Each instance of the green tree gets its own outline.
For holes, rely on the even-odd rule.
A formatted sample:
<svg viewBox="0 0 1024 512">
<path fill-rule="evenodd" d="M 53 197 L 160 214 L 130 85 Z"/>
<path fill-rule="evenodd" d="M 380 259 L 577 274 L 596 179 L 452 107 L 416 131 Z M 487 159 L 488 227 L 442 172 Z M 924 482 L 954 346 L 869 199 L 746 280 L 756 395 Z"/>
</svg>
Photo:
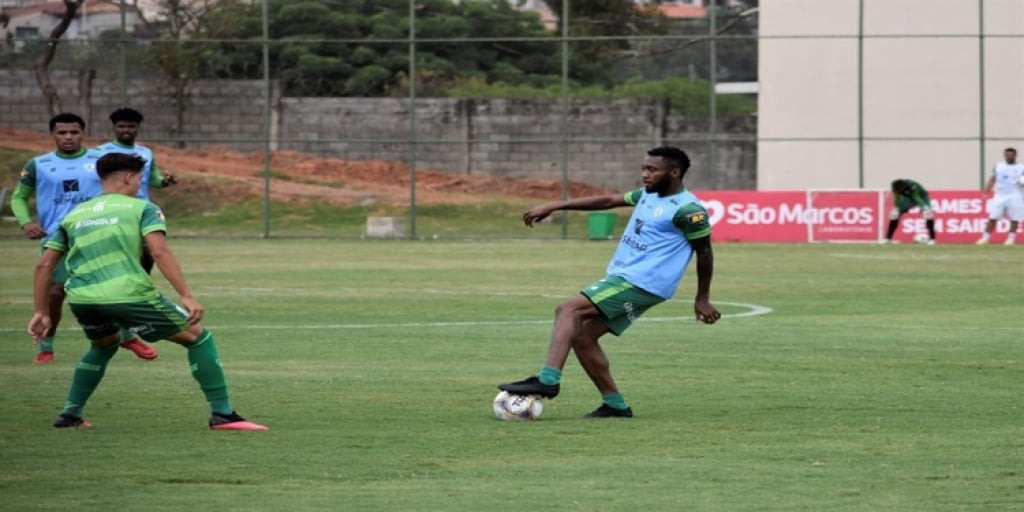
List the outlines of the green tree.
<svg viewBox="0 0 1024 512">
<path fill-rule="evenodd" d="M 375 96 L 405 94 L 410 86 L 409 39 L 411 26 L 408 0 L 349 1 L 334 3 L 306 0 L 268 0 L 271 44 L 270 59 L 274 76 L 282 80 L 287 93 L 301 95 Z M 560 68 L 555 40 L 534 13 L 516 11 L 506 0 L 472 1 L 454 3 L 449 0 L 421 0 L 416 3 L 415 32 L 417 40 L 415 85 L 420 95 L 438 94 L 453 84 L 479 79 L 489 82 L 533 83 L 557 81 Z M 208 68 L 214 77 L 260 77 L 262 72 L 253 62 L 259 62 L 260 46 L 254 42 L 260 37 L 261 23 L 258 14 L 242 21 L 228 37 L 242 42 L 220 43 L 208 57 L 223 65 Z M 435 41 L 446 38 L 460 38 L 464 41 Z"/>
</svg>

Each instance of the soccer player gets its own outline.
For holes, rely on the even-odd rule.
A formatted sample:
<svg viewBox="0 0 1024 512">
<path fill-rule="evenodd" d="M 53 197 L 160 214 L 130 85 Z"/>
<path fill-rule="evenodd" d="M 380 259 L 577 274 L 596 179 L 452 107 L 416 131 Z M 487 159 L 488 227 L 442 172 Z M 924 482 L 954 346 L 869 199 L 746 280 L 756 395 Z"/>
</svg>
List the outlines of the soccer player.
<svg viewBox="0 0 1024 512">
<path fill-rule="evenodd" d="M 68 303 L 92 345 L 76 366 L 65 406 L 53 425 L 59 428 L 92 426 L 83 420 L 83 410 L 87 401 L 99 384 L 111 359 L 116 354 L 120 328 L 129 328 L 149 341 L 166 339 L 186 347 L 190 369 L 212 410 L 209 428 L 216 430 L 268 430 L 265 426 L 247 421 L 236 413 L 231 405 L 213 334 L 202 327 L 203 307 L 191 294 L 176 258 L 166 243 L 166 226 L 162 212 L 152 203 L 135 197 L 141 184 L 145 161 L 137 155 L 109 153 L 96 162 L 97 173 L 102 183 L 102 194 L 78 206 L 65 216 L 49 240 L 34 272 L 34 312 L 27 329 L 34 338 L 44 337 L 51 327 L 51 314 L 46 295 L 50 276 L 59 261 L 66 255 Z M 148 245 L 158 268 L 180 297 L 181 305 L 173 303 L 160 292 L 139 263 L 143 244 Z"/>
<path fill-rule="evenodd" d="M 126 107 L 113 111 L 109 117 L 112 123 L 115 137 L 113 140 L 96 147 L 102 154 L 116 152 L 139 155 L 147 162 L 143 172 L 143 180 L 138 193 L 138 197 L 150 201 L 149 187 L 162 188 L 178 184 L 178 176 L 160 171 L 156 165 L 152 151 L 148 147 L 135 143 L 144 116 L 137 110 Z"/>
<path fill-rule="evenodd" d="M 498 385 L 499 389 L 515 394 L 553 398 L 559 394 L 562 371 L 571 350 L 601 395 L 603 404 L 585 417 L 592 418 L 627 418 L 633 416 L 633 411 L 619 390 L 611 374 L 608 360 L 598 340 L 608 332 L 619 336 L 648 309 L 672 297 L 692 257 L 696 253 L 697 289 L 693 310 L 697 321 L 713 325 L 721 316 L 709 299 L 714 265 L 708 213 L 694 194 L 684 187 L 683 178 L 690 166 L 690 159 L 682 149 L 666 146 L 648 150 L 640 175 L 644 187 L 619 195 L 594 196 L 547 203 L 533 208 L 523 215 L 524 224 L 531 227 L 557 210 L 601 210 L 634 205 L 634 211 L 607 268 L 607 276 L 584 288 L 580 294 L 557 307 L 547 358 L 538 375 L 523 380 Z"/>
<path fill-rule="evenodd" d="M 927 245 L 935 245 L 935 228 L 934 213 L 931 207 L 929 193 L 920 183 L 909 179 L 896 179 L 891 182 L 891 189 L 893 197 L 893 206 L 890 212 L 890 218 L 884 243 L 892 243 L 892 239 L 897 228 L 900 217 L 916 206 L 920 209 L 923 218 L 925 219 L 928 237 Z"/>
<path fill-rule="evenodd" d="M 997 164 L 990 175 L 983 192 L 983 197 L 987 198 L 995 191 L 994 196 L 988 201 L 986 206 L 988 217 L 984 232 L 976 244 L 984 245 L 989 243 L 991 235 L 995 228 L 997 221 L 1005 216 L 1010 219 L 1010 226 L 1005 245 L 1014 245 L 1020 221 L 1024 219 L 1024 190 L 1020 181 L 1024 175 L 1024 165 L 1016 162 L 1017 151 L 1013 147 L 1004 149 L 1004 161 Z"/>
<path fill-rule="evenodd" d="M 127 106 L 113 111 L 109 117 L 112 123 L 115 139 L 96 147 L 102 154 L 116 152 L 139 155 L 147 162 L 143 172 L 142 182 L 137 197 L 150 201 L 149 187 L 162 188 L 178 184 L 178 177 L 169 173 L 165 174 L 157 168 L 152 150 L 135 142 L 144 116 L 138 111 Z M 141 261 L 144 269 L 151 273 L 154 263 L 148 251 L 144 249 Z"/>
<path fill-rule="evenodd" d="M 99 153 L 83 148 L 85 121 L 78 115 L 71 113 L 60 113 L 49 120 L 50 133 L 56 145 L 55 151 L 37 156 L 27 162 L 22 171 L 11 201 L 11 208 L 26 237 L 30 239 L 40 239 L 43 245 L 55 231 L 63 217 L 77 205 L 101 193 L 101 186 L 95 170 L 95 163 Z M 35 362 L 41 364 L 51 363 L 54 358 L 54 339 L 62 314 L 62 308 L 65 297 L 64 283 L 68 275 L 63 264 L 57 264 L 49 290 L 49 307 L 53 321 L 47 336 L 37 339 L 37 351 Z M 142 342 L 133 334 L 126 331 L 122 336 L 121 346 L 133 352 L 141 359 L 155 359 L 158 354 L 156 350 Z M 29 207 L 29 200 L 34 194 L 38 220 L 33 220 Z"/>
</svg>

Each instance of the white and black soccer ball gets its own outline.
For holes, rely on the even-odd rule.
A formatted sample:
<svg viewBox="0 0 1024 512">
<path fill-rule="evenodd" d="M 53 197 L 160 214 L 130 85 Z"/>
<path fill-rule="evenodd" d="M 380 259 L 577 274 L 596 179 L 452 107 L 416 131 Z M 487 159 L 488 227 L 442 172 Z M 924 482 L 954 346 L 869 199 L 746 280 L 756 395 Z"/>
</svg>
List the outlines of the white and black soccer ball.
<svg viewBox="0 0 1024 512">
<path fill-rule="evenodd" d="M 930 240 L 930 236 L 924 233 L 919 233 L 914 236 L 914 242 L 918 244 L 924 244 L 928 243 Z"/>
<path fill-rule="evenodd" d="M 539 418 L 544 408 L 543 399 L 538 396 L 515 395 L 505 391 L 501 391 L 494 399 L 492 405 L 495 416 L 502 421 L 524 421 L 535 420 Z"/>
</svg>

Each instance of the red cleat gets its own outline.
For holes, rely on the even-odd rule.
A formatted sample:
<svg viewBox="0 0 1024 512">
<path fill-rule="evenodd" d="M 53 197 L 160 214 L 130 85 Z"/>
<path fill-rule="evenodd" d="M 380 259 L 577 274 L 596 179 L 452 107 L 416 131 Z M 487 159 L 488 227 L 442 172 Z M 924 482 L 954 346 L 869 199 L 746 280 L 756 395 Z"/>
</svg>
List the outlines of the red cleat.
<svg viewBox="0 0 1024 512">
<path fill-rule="evenodd" d="M 35 356 L 34 363 L 37 364 L 49 364 L 53 362 L 54 358 L 54 352 L 45 351 L 44 352 L 40 352 Z"/>
<path fill-rule="evenodd" d="M 132 351 L 135 355 L 141 359 L 148 360 L 154 359 L 158 356 L 158 352 L 154 348 L 135 337 L 134 339 L 121 343 L 122 348 Z"/>
</svg>

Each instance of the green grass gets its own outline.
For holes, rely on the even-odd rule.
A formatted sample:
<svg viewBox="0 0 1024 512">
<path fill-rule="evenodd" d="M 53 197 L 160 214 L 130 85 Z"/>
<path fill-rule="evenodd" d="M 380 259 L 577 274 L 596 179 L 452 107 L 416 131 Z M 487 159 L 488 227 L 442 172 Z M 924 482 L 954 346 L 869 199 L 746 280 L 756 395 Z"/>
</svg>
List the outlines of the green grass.
<svg viewBox="0 0 1024 512">
<path fill-rule="evenodd" d="M 717 326 L 696 325 L 692 320 L 693 274 L 686 276 L 677 299 L 654 309 L 621 338 L 604 341 L 618 381 L 638 416 L 630 420 L 581 420 L 600 400 L 574 359 L 567 365 L 561 397 L 547 402 L 542 419 L 529 423 L 499 423 L 489 411 L 496 383 L 535 373 L 544 359 L 553 307 L 602 274 L 613 246 L 596 242 L 500 242 L 172 239 L 196 295 L 208 309 L 205 325 L 215 333 L 238 411 L 271 427 L 265 434 L 206 431 L 207 407 L 189 375 L 182 348 L 160 342 L 161 356 L 150 363 L 119 353 L 86 410 L 92 430 L 58 431 L 49 426 L 63 401 L 73 366 L 86 344 L 69 314 L 63 323 L 55 365 L 32 366 L 32 348 L 23 330 L 30 313 L 30 273 L 38 247 L 28 240 L 0 242 L 0 388 L 0 494 L 4 510 L 152 510 L 609 511 L 680 510 L 719 511 L 1000 511 L 1018 509 L 1024 500 L 1024 431 L 1021 404 L 1024 321 L 1019 307 L 1018 251 L 1007 247 L 718 244 L 713 297 L 726 315 Z"/>
</svg>

